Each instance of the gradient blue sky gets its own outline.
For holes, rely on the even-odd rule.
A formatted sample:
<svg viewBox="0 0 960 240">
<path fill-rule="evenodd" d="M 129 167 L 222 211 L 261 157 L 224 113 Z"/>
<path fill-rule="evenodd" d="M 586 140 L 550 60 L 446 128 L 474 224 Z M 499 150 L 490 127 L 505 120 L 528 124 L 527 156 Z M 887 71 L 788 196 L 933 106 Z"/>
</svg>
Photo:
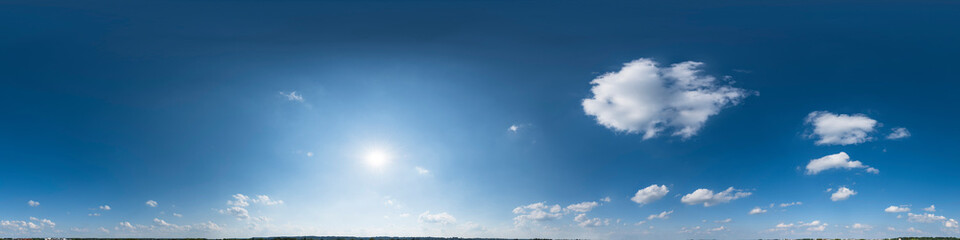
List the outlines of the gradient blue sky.
<svg viewBox="0 0 960 240">
<path fill-rule="evenodd" d="M 958 150 L 956 57 L 960 54 L 960 4 L 948 1 L 876 1 L 868 3 L 813 1 L 678 2 L 518 1 L 192 1 L 3 1 L 0 5 L 0 105 L 0 236 L 137 237 L 236 237 L 290 235 L 361 235 L 634 239 L 820 237 L 959 236 Z M 381 155 L 385 163 L 372 165 L 370 155 Z M 910 133 L 888 140 L 899 127 Z M 690 92 L 710 97 L 690 102 Z M 857 192 L 843 198 L 838 188 Z M 584 105 L 597 98 L 596 110 Z"/>
</svg>

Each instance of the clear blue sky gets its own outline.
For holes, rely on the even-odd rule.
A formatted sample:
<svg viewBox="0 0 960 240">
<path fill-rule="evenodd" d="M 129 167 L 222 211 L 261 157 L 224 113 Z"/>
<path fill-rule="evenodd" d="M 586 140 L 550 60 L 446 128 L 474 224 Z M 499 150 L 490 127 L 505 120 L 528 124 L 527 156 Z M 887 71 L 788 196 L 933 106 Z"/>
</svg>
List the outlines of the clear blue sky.
<svg viewBox="0 0 960 240">
<path fill-rule="evenodd" d="M 682 2 L 530 1 L 152 1 L 5 1 L 0 4 L 0 215 L 0 237 L 40 236 L 95 237 L 237 237 L 291 235 L 360 235 L 633 239 L 837 237 L 959 236 L 960 200 L 957 178 L 960 128 L 954 127 L 959 102 L 956 59 L 960 54 L 960 5 L 947 1 L 883 1 L 866 3 L 813 1 Z"/>
</svg>

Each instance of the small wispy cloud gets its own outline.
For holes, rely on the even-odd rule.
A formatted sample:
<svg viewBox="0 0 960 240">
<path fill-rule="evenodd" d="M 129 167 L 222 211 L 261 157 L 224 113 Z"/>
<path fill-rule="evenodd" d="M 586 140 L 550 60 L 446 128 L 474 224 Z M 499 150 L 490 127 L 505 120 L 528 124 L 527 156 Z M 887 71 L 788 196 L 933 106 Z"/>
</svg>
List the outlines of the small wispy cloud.
<svg viewBox="0 0 960 240">
<path fill-rule="evenodd" d="M 288 92 L 290 93 L 285 93 L 281 91 L 279 94 L 287 98 L 287 100 L 292 101 L 300 102 L 304 102 L 304 99 L 302 95 L 301 94 L 297 94 L 296 91 Z"/>
<path fill-rule="evenodd" d="M 416 167 L 415 168 L 416 172 L 421 175 L 426 175 L 430 173 L 430 171 L 429 170 L 419 166 L 418 166 Z"/>
<path fill-rule="evenodd" d="M 893 130 L 886 138 L 891 140 L 896 139 L 900 139 L 909 137 L 912 134 L 905 128 L 900 127 L 898 128 L 894 128 Z"/>
</svg>

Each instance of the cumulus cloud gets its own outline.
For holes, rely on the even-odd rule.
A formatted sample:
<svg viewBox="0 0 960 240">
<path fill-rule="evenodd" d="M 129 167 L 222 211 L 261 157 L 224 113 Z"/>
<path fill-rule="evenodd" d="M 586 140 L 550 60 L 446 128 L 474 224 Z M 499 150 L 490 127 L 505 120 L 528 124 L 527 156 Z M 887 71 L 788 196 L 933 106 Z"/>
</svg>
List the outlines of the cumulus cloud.
<svg viewBox="0 0 960 240">
<path fill-rule="evenodd" d="M 726 218 L 728 219 L 714 221 L 714 223 L 728 223 L 732 222 L 732 219 L 730 218 Z"/>
<path fill-rule="evenodd" d="M 733 87 L 723 82 L 718 81 L 715 77 L 701 74 L 699 69 L 702 63 L 689 61 L 671 65 L 670 67 L 660 67 L 653 60 L 641 58 L 627 63 L 617 72 L 610 72 L 591 80 L 593 97 L 581 101 L 586 114 L 594 117 L 599 124 L 619 132 L 642 134 L 644 139 L 652 138 L 662 131 L 670 130 L 674 136 L 688 138 L 696 134 L 702 127 L 709 117 L 717 114 L 725 107 L 735 105 L 750 94 L 745 90 Z"/>
<path fill-rule="evenodd" d="M 926 208 L 922 209 L 925 211 L 930 212 L 936 212 L 936 209 L 934 205 L 929 206 L 931 207 Z"/>
<path fill-rule="evenodd" d="M 841 187 L 837 189 L 837 191 L 832 194 L 830 198 L 833 201 L 840 201 L 845 200 L 851 197 L 852 196 L 857 194 L 857 192 L 851 189 L 845 187 Z"/>
<path fill-rule="evenodd" d="M 511 125 L 508 128 L 509 131 L 515 133 L 520 129 L 520 126 L 519 126 L 515 124 Z"/>
<path fill-rule="evenodd" d="M 588 212 L 590 211 L 595 207 L 599 205 L 597 202 L 590 201 L 592 202 L 584 202 L 567 206 L 565 209 L 570 211 L 579 212 Z"/>
<path fill-rule="evenodd" d="M 806 119 L 806 123 L 814 127 L 812 136 L 820 138 L 814 143 L 818 145 L 846 145 L 857 144 L 872 140 L 869 134 L 874 131 L 877 125 L 877 121 L 862 114 L 846 115 L 848 114 L 836 114 L 825 111 L 817 111 L 809 113 Z"/>
<path fill-rule="evenodd" d="M 934 222 L 941 221 L 945 221 L 948 219 L 947 218 L 943 216 L 939 216 L 931 213 L 922 214 L 918 214 L 908 213 L 908 221 L 913 222 L 929 223 Z"/>
<path fill-rule="evenodd" d="M 11 232 L 5 232 L 8 233 L 14 232 L 22 234 L 30 232 L 34 234 L 39 233 L 47 229 L 53 229 L 57 224 L 51 220 L 47 219 L 42 219 L 34 217 L 29 217 L 29 221 L 17 220 L 4 220 L 0 221 L 0 233 L 4 233 L 3 229 Z"/>
<path fill-rule="evenodd" d="M 754 207 L 756 208 L 751 209 L 748 214 L 753 215 L 758 214 L 765 213 L 768 211 L 759 207 Z"/>
<path fill-rule="evenodd" d="M 605 226 L 609 225 L 610 219 L 590 218 L 587 217 L 585 213 L 579 213 L 574 219 L 575 222 L 577 222 L 579 226 L 584 227 L 596 227 Z"/>
<path fill-rule="evenodd" d="M 563 213 L 561 212 L 562 208 L 558 205 L 548 206 L 544 201 L 514 208 L 513 213 L 517 215 L 514 219 L 516 225 L 521 226 L 528 222 L 537 222 L 558 219 L 562 217 Z"/>
<path fill-rule="evenodd" d="M 891 213 L 896 213 L 909 212 L 910 210 L 910 208 L 906 206 L 902 205 L 900 206 L 890 206 L 883 210 L 886 212 Z"/>
<path fill-rule="evenodd" d="M 912 135 L 910 133 L 906 128 L 899 127 L 901 128 L 893 128 L 892 131 L 886 138 L 891 140 L 895 139 L 899 139 L 906 138 Z"/>
<path fill-rule="evenodd" d="M 98 207 L 100 208 L 98 209 L 102 210 L 107 211 L 111 210 L 111 207 L 108 205 L 103 205 Z"/>
<path fill-rule="evenodd" d="M 239 194 L 239 193 L 233 195 L 234 200 L 229 200 L 227 201 L 227 205 L 231 205 L 239 207 L 244 207 L 249 206 L 249 202 L 250 198 L 243 194 Z"/>
<path fill-rule="evenodd" d="M 879 170 L 868 166 L 859 161 L 851 161 L 849 155 L 844 152 L 840 152 L 840 153 L 829 155 L 816 159 L 811 160 L 806 167 L 806 174 L 810 175 L 814 175 L 826 170 L 833 169 L 849 169 L 866 168 L 866 172 L 877 174 Z"/>
<path fill-rule="evenodd" d="M 303 99 L 302 95 L 296 93 L 296 91 L 288 92 L 290 93 L 285 93 L 281 91 L 280 94 L 281 95 L 287 98 L 288 100 L 293 101 L 300 102 L 304 102 L 304 97 Z"/>
<path fill-rule="evenodd" d="M 670 214 L 671 214 L 675 211 L 671 210 L 669 211 L 664 211 L 658 214 L 655 214 L 649 215 L 647 219 L 649 220 L 658 219 L 668 219 Z"/>
<path fill-rule="evenodd" d="M 153 200 L 149 200 L 144 203 L 148 206 L 152 207 L 156 207 L 158 206 L 158 202 L 157 202 Z"/>
<path fill-rule="evenodd" d="M 716 193 L 708 189 L 698 189 L 693 192 L 682 197 L 681 202 L 691 205 L 702 204 L 706 207 L 728 202 L 737 199 L 750 196 L 752 193 L 730 187 L 722 192 Z"/>
<path fill-rule="evenodd" d="M 609 197 L 610 196 L 606 197 L 602 199 L 600 199 L 600 201 L 605 202 L 611 202 L 611 198 Z"/>
<path fill-rule="evenodd" d="M 426 211 L 418 216 L 418 221 L 422 223 L 430 223 L 447 224 L 456 222 L 456 218 L 449 214 L 445 212 L 440 213 L 436 214 L 432 214 L 428 211 Z"/>
<path fill-rule="evenodd" d="M 948 220 L 944 222 L 944 226 L 950 228 L 957 228 L 958 226 L 958 221 L 954 219 L 948 219 Z"/>
<path fill-rule="evenodd" d="M 250 217 L 248 210 L 242 207 L 236 206 L 232 206 L 234 207 L 227 207 L 229 208 L 219 210 L 220 213 L 230 215 L 235 217 L 238 219 L 246 219 Z"/>
<path fill-rule="evenodd" d="M 29 199 L 28 204 L 31 207 L 36 207 L 40 205 L 40 203 L 36 201 L 30 200 Z"/>
<path fill-rule="evenodd" d="M 645 188 L 638 190 L 634 197 L 631 198 L 632 201 L 642 205 L 650 203 L 659 199 L 666 195 L 670 190 L 664 185 L 658 185 L 654 184 Z"/>
<path fill-rule="evenodd" d="M 273 199 L 266 195 L 257 195 L 257 198 L 251 200 L 255 203 L 257 203 L 265 205 L 279 205 L 285 203 L 281 200 L 277 200 Z"/>
</svg>

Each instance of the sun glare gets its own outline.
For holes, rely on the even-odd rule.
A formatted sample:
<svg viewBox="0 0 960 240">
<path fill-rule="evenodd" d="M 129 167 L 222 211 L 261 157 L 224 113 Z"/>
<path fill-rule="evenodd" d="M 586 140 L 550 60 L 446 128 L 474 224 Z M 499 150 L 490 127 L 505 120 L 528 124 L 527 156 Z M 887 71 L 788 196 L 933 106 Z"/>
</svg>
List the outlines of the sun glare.
<svg viewBox="0 0 960 240">
<path fill-rule="evenodd" d="M 371 151 L 367 153 L 366 160 L 367 164 L 372 167 L 376 167 L 377 168 L 382 167 L 387 164 L 390 160 L 390 155 L 387 153 L 381 150 L 371 150 Z"/>
</svg>

